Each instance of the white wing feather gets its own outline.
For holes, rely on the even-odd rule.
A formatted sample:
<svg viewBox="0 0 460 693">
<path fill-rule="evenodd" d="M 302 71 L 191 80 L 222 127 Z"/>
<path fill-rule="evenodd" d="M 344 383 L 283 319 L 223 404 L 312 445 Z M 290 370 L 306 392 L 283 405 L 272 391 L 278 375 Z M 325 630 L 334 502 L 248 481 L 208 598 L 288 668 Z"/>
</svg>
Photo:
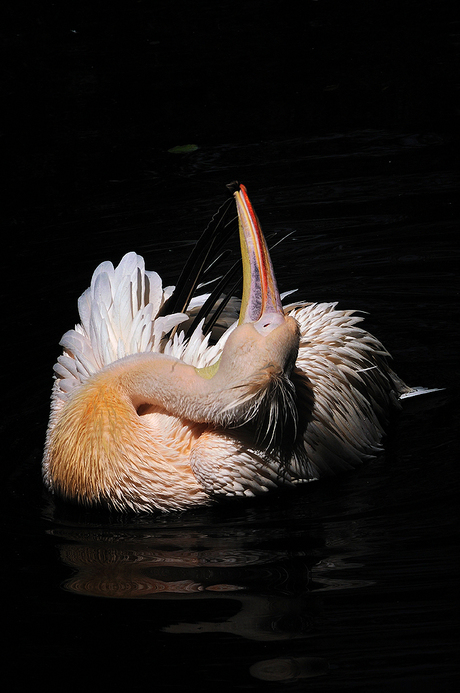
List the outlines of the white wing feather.
<svg viewBox="0 0 460 693">
<path fill-rule="evenodd" d="M 187 321 L 203 304 L 208 295 L 199 296 L 192 300 L 188 313 L 176 313 L 157 318 L 157 313 L 175 288 L 170 286 L 163 289 L 161 278 L 156 272 L 146 271 L 143 258 L 131 251 L 123 257 L 117 267 L 107 261 L 100 264 L 93 274 L 90 287 L 78 299 L 78 309 L 81 322 L 63 336 L 60 343 L 64 350 L 54 368 L 56 380 L 54 394 L 62 399 L 66 399 L 69 392 L 81 384 L 90 376 L 109 364 L 130 354 L 151 351 L 155 352 L 162 351 L 198 367 L 209 365 L 219 358 L 226 338 L 226 334 L 212 347 L 208 347 L 209 337 L 203 337 L 201 322 L 189 340 L 185 340 L 183 331 L 176 332 L 174 338 L 165 344 L 164 337 L 174 328 Z M 237 302 L 232 300 L 219 321 L 222 328 L 232 325 L 237 317 Z"/>
</svg>

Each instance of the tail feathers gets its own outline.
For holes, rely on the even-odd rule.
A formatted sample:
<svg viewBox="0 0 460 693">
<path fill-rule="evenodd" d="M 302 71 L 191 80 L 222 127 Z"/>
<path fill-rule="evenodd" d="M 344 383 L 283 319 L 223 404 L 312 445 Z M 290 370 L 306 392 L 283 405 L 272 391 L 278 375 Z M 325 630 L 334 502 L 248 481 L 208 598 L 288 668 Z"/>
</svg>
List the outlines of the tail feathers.
<svg viewBox="0 0 460 693">
<path fill-rule="evenodd" d="M 403 412 L 415 414 L 416 413 L 425 411 L 433 408 L 437 408 L 445 403 L 447 399 L 447 390 L 444 388 L 427 388 L 419 386 L 419 387 L 410 388 L 400 395 L 400 399 Z"/>
<path fill-rule="evenodd" d="M 406 399 L 417 396 L 431 393 L 436 392 L 441 392 L 445 390 L 445 388 L 427 388 L 420 386 L 414 387 L 409 389 L 408 391 L 404 392 L 400 395 L 400 399 Z"/>
</svg>

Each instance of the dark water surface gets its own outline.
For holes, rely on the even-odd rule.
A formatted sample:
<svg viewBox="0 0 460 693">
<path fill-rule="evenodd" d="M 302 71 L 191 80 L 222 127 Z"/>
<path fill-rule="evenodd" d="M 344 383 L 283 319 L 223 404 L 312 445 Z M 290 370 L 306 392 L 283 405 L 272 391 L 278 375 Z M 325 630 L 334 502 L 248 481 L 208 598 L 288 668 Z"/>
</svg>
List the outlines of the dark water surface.
<svg viewBox="0 0 460 693">
<path fill-rule="evenodd" d="M 109 194 L 49 228 L 39 230 L 20 252 L 27 267 L 40 255 L 35 282 L 41 281 L 35 302 L 23 305 L 23 320 L 34 327 L 35 359 L 26 376 L 28 397 L 13 392 L 18 402 L 8 421 L 11 438 L 6 521 L 14 537 L 12 594 L 17 647 L 33 668 L 41 663 L 60 670 L 74 662 L 95 662 L 112 670 L 122 657 L 133 678 L 152 668 L 159 690 L 188 681 L 206 690 L 226 682 L 238 690 L 262 690 L 289 682 L 292 690 L 319 690 L 454 690 L 458 643 L 458 497 L 456 388 L 458 384 L 458 285 L 455 278 L 455 179 L 452 144 L 438 135 L 365 131 L 296 140 L 205 148 L 178 160 L 176 178 L 162 180 L 158 206 L 153 211 L 146 184 L 136 195 L 130 189 L 123 200 Z M 225 193 L 210 201 L 205 193 L 237 175 L 247 183 L 267 233 L 290 234 L 272 253 L 281 289 L 296 288 L 309 300 L 339 300 L 341 304 L 370 311 L 367 323 L 393 353 L 398 372 L 413 384 L 447 387 L 447 395 L 428 399 L 420 410 L 405 412 L 391 431 L 385 456 L 342 478 L 312 484 L 298 493 L 174 515 L 122 520 L 57 507 L 41 493 L 39 467 L 49 399 L 50 373 L 59 333 L 72 326 L 75 298 L 88 284 L 91 268 L 105 257 L 116 261 L 125 250 L 136 249 L 170 281 L 188 254 L 190 243 Z M 62 256 L 62 246 L 86 228 L 74 265 Z"/>
<path fill-rule="evenodd" d="M 147 3 L 139 3 L 125 30 L 121 16 L 105 17 L 81 3 L 73 15 L 48 4 L 46 13 L 20 14 L 10 43 L 22 58 L 14 63 L 10 91 L 19 125 L 6 202 L 8 227 L 4 274 L 15 278 L 1 288 L 8 338 L 7 364 L 2 375 L 5 410 L 2 423 L 5 482 L 2 500 L 7 652 L 16 680 L 32 675 L 35 685 L 54 680 L 59 686 L 120 686 L 146 684 L 158 691 L 183 689 L 269 691 L 456 691 L 458 687 L 459 532 L 458 527 L 459 245 L 458 138 L 451 124 L 451 86 L 438 80 L 452 74 L 451 52 L 443 42 L 455 23 L 408 2 L 389 5 L 408 8 L 408 16 L 380 13 L 376 37 L 370 15 L 351 2 L 350 34 L 340 31 L 346 15 L 341 3 L 309 3 L 309 28 L 301 43 L 320 52 L 300 81 L 283 62 L 290 37 L 288 19 L 258 14 L 258 2 L 250 4 L 241 36 L 244 57 L 260 23 L 279 22 L 280 32 L 270 44 L 258 37 L 259 59 L 229 77 L 232 54 L 224 53 L 238 19 L 231 4 L 221 25 L 208 2 L 195 24 L 191 7 L 186 14 L 186 24 L 158 19 Z M 395 369 L 409 384 L 447 389 L 406 409 L 390 431 L 384 456 L 341 478 L 314 483 L 296 493 L 222 505 L 181 514 L 123 518 L 60 507 L 42 493 L 40 466 L 53 372 L 60 336 L 77 321 L 76 301 L 98 263 L 135 249 L 169 283 L 173 283 L 201 231 L 226 196 L 225 184 L 235 179 L 245 183 L 272 245 L 274 265 L 281 291 L 297 288 L 299 297 L 367 311 L 366 325 L 393 354 Z M 246 98 L 256 78 L 258 100 L 246 102 L 239 121 L 233 100 L 238 78 Z M 155 80 L 161 95 L 158 108 L 145 97 L 149 78 Z M 172 146 L 196 142 L 198 149 L 184 154 L 168 153 Z M 386 53 L 386 34 L 397 37 L 393 52 Z M 300 66 L 302 50 L 291 47 L 291 57 Z M 30 114 L 17 102 L 31 94 Z M 413 49 L 420 43 L 424 48 L 418 65 Z M 299 44 L 300 24 L 295 26 L 293 45 Z M 216 26 L 226 28 L 219 46 Z M 88 12 L 94 21 L 85 34 Z"/>
</svg>

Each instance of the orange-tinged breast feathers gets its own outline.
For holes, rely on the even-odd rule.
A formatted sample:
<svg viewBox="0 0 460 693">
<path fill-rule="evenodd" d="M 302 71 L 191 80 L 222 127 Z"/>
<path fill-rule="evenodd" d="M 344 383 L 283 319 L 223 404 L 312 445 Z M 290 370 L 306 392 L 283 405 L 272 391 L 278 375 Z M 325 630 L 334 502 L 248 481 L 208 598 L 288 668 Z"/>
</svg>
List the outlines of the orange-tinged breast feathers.
<svg viewBox="0 0 460 693">
<path fill-rule="evenodd" d="M 115 507 L 131 507 L 136 510 L 155 507 L 162 508 L 171 507 L 171 495 L 175 493 L 175 502 L 178 508 L 206 501 L 207 497 L 198 483 L 188 463 L 184 464 L 184 449 L 188 447 L 187 453 L 201 430 L 194 431 L 194 426 L 190 423 L 190 432 L 183 437 L 181 454 L 177 449 L 164 445 L 160 435 L 156 436 L 151 415 L 140 417 L 130 402 L 116 385 L 110 382 L 106 374 L 99 374 L 74 393 L 64 407 L 49 437 L 48 450 L 48 473 L 54 490 L 64 497 L 86 503 L 105 502 Z M 177 426 L 182 428 L 187 427 L 187 423 L 178 421 Z"/>
</svg>

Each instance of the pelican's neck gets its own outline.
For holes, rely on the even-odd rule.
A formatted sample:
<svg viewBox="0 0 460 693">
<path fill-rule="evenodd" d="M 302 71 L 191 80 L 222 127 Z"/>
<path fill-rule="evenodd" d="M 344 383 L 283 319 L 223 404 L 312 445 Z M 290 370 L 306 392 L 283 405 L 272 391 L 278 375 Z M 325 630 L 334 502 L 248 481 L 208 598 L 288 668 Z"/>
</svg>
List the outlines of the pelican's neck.
<svg viewBox="0 0 460 693">
<path fill-rule="evenodd" d="M 259 395 L 274 369 L 289 372 L 294 364 L 298 347 L 298 327 L 294 320 L 287 318 L 283 325 L 273 330 L 269 336 L 264 338 L 252 324 L 240 325 L 228 338 L 217 368 L 210 378 L 207 373 L 200 374 L 200 370 L 172 357 L 156 353 L 144 353 L 126 357 L 101 373 L 101 377 L 113 376 L 124 394 L 128 397 L 136 410 L 143 404 L 160 406 L 171 415 L 199 423 L 205 422 L 223 426 L 238 425 L 246 421 L 251 400 Z"/>
<path fill-rule="evenodd" d="M 99 378 L 111 381 L 132 404 L 137 411 L 144 404 L 159 406 L 171 415 L 198 423 L 212 423 L 219 425 L 238 424 L 239 414 L 237 403 L 242 397 L 241 387 L 243 389 L 247 378 L 241 374 L 237 377 L 226 366 L 226 358 L 222 359 L 212 377 L 206 377 L 208 373 L 200 374 L 200 370 L 172 357 L 156 353 L 142 353 L 127 357 L 101 372 Z"/>
</svg>

